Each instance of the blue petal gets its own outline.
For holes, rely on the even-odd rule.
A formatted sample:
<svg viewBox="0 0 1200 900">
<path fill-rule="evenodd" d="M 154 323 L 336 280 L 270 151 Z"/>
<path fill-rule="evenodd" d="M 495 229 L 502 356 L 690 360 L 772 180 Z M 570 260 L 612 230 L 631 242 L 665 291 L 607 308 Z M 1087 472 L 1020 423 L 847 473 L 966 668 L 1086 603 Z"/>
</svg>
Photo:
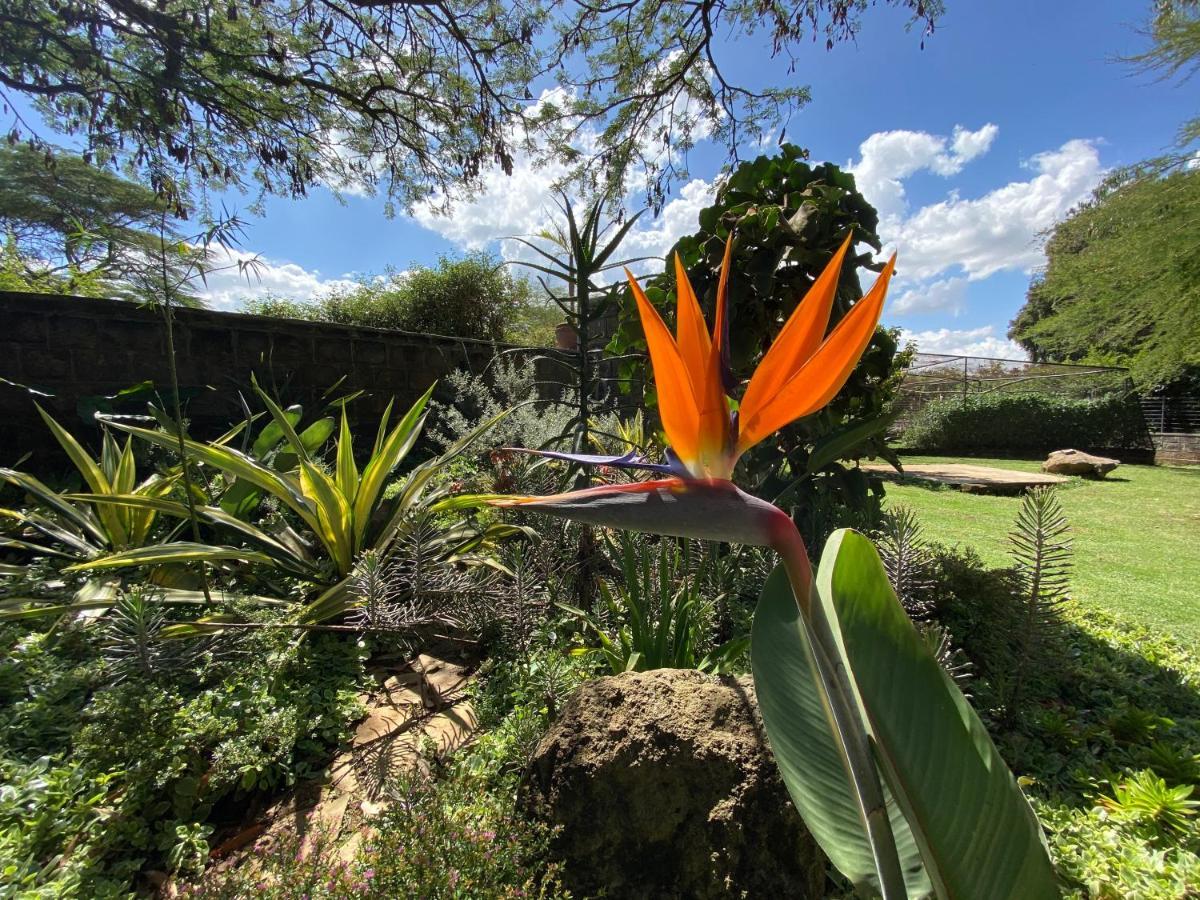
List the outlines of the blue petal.
<svg viewBox="0 0 1200 900">
<path fill-rule="evenodd" d="M 504 448 L 512 451 L 526 453 L 548 458 L 588 465 L 610 466 L 617 468 L 631 468 L 671 474 L 679 474 L 677 458 L 668 450 L 668 464 L 652 463 L 634 451 L 618 456 L 587 454 L 580 454 L 519 448 Z"/>
</svg>

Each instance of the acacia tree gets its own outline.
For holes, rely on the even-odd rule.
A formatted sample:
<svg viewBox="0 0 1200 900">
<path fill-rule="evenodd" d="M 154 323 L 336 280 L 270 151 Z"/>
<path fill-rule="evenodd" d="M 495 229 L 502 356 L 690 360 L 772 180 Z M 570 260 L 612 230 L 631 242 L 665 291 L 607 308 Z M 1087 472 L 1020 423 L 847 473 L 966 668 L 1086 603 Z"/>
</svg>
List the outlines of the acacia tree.
<svg viewBox="0 0 1200 900">
<path fill-rule="evenodd" d="M 1113 173 L 1092 197 L 1051 230 L 1046 244 L 1047 268 L 1029 287 L 1027 300 L 1010 325 L 1009 336 L 1020 343 L 1036 361 L 1129 365 L 1134 383 L 1143 391 L 1158 387 L 1193 388 L 1200 383 L 1200 286 L 1200 262 L 1196 250 L 1200 237 L 1200 170 L 1178 169 L 1164 176 L 1156 163 Z"/>
<path fill-rule="evenodd" d="M 776 130 L 809 96 L 802 86 L 756 89 L 729 80 L 720 57 L 721 36 L 757 32 L 773 53 L 789 59 L 808 38 L 830 45 L 854 37 L 869 0 L 658 0 L 590 3 L 562 0 L 159 0 L 8 0 L 0 6 L 0 100 L 30 99 L 43 121 L 32 121 L 9 101 L 12 139 L 46 140 L 52 131 L 76 137 L 87 160 L 128 167 L 185 214 L 195 188 L 254 187 L 270 193 L 301 195 L 313 184 L 381 188 L 389 199 L 406 205 L 436 197 L 445 202 L 478 186 L 481 173 L 494 166 L 509 171 L 519 149 L 568 161 L 573 175 L 617 193 L 633 170 L 645 174 L 651 205 L 660 205 L 672 179 L 683 173 L 685 150 L 702 133 L 724 142 L 733 157 L 739 142 Z M 910 23 L 927 35 L 941 11 L 941 0 L 887 0 L 911 13 Z M 540 88 L 561 88 L 537 99 Z M 600 137 L 580 143 L 585 131 Z"/>
<path fill-rule="evenodd" d="M 73 155 L 40 151 L 20 143 L 14 147 L 0 148 L 0 234 L 4 237 L 10 270 L 27 288 L 82 293 L 128 294 L 147 267 L 165 266 L 173 280 L 194 262 L 198 250 L 183 242 L 169 217 L 164 221 L 164 202 L 145 186 L 94 167 Z M 185 304 L 195 305 L 196 297 L 180 295 Z"/>
<path fill-rule="evenodd" d="M 1182 84 L 1194 76 L 1200 69 L 1200 0 L 1154 0 L 1150 22 L 1144 33 L 1152 42 L 1147 50 L 1126 60 L 1144 71 L 1155 74 L 1162 80 L 1175 80 Z M 1177 135 L 1177 152 L 1155 161 L 1159 168 L 1177 166 L 1191 159 L 1200 140 L 1200 115 L 1186 121 L 1181 125 Z"/>
</svg>

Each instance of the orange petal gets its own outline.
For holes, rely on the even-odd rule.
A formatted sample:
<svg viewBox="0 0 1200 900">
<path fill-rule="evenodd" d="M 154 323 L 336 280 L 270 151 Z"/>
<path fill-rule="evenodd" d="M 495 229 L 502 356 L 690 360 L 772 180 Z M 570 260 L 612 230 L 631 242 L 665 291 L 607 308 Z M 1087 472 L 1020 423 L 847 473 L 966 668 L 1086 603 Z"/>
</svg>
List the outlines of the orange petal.
<svg viewBox="0 0 1200 900">
<path fill-rule="evenodd" d="M 732 230 L 727 238 L 720 273 L 717 294 L 715 318 L 712 337 L 712 353 L 716 363 L 718 374 L 723 373 L 728 363 L 728 326 L 727 319 L 728 297 L 728 282 L 731 265 L 731 256 L 733 237 Z"/>
<path fill-rule="evenodd" d="M 698 386 L 709 363 L 711 343 L 701 309 L 678 253 L 675 257 L 677 304 L 677 345 L 694 384 Z"/>
<path fill-rule="evenodd" d="M 737 450 L 740 454 L 782 427 L 823 407 L 834 397 L 849 377 L 873 335 L 881 313 L 889 281 L 897 258 L 893 255 L 869 292 L 853 307 L 819 348 L 782 387 L 750 414 L 742 418 Z"/>
<path fill-rule="evenodd" d="M 690 375 L 696 401 L 699 419 L 698 454 L 693 472 L 698 476 L 715 474 L 724 478 L 729 474 L 719 462 L 727 453 L 730 445 L 730 416 L 721 377 L 721 359 L 716 355 L 697 298 L 677 253 L 675 263 L 678 304 L 678 347 Z M 726 277 L 722 270 L 722 281 Z"/>
<path fill-rule="evenodd" d="M 687 366 L 674 339 L 658 313 L 632 275 L 627 269 L 626 274 L 637 303 L 649 351 L 659 403 L 659 414 L 670 445 L 685 464 L 696 459 L 699 451 L 700 417 L 696 395 Z"/>
<path fill-rule="evenodd" d="M 752 419 L 763 406 L 768 403 L 808 360 L 821 344 L 825 334 L 845 255 L 852 241 L 852 234 L 848 236 L 793 312 L 753 374 L 740 406 L 742 420 Z"/>
</svg>

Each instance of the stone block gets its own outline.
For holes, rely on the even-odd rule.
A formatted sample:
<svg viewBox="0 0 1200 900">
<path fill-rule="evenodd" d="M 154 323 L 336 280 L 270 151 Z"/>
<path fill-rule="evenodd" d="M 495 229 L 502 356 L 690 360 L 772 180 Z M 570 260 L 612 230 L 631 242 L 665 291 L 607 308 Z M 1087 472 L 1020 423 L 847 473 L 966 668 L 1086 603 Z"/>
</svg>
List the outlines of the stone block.
<svg viewBox="0 0 1200 900">
<path fill-rule="evenodd" d="M 100 342 L 99 323 L 93 318 L 78 316 L 52 317 L 47 324 L 49 346 L 53 349 L 61 348 L 72 349 L 98 349 Z"/>
<path fill-rule="evenodd" d="M 353 345 L 353 358 L 355 365 L 386 366 L 388 361 L 388 351 L 387 344 L 381 341 L 356 340 Z"/>
<path fill-rule="evenodd" d="M 50 349 L 34 346 L 29 346 L 22 355 L 22 376 L 32 382 L 43 384 L 72 380 L 73 374 L 70 351 Z"/>
</svg>

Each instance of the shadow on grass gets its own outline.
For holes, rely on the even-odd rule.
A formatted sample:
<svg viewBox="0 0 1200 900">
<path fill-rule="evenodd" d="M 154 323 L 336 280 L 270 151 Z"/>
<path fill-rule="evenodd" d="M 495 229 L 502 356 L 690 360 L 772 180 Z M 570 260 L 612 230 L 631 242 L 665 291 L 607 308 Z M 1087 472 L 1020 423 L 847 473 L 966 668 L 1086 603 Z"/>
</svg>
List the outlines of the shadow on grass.
<svg viewBox="0 0 1200 900">
<path fill-rule="evenodd" d="M 1200 784 L 1200 768 L 1194 758 L 1200 751 L 1200 658 L 1183 645 L 1150 630 L 1067 602 L 1033 624 L 1014 596 L 1008 570 L 985 568 L 974 555 L 943 552 L 939 557 L 945 589 L 937 604 L 937 614 L 976 669 L 971 698 L 1015 774 L 1033 779 L 1029 791 L 1061 806 L 1090 807 L 1125 776 L 1149 768 L 1170 784 Z"/>
</svg>

